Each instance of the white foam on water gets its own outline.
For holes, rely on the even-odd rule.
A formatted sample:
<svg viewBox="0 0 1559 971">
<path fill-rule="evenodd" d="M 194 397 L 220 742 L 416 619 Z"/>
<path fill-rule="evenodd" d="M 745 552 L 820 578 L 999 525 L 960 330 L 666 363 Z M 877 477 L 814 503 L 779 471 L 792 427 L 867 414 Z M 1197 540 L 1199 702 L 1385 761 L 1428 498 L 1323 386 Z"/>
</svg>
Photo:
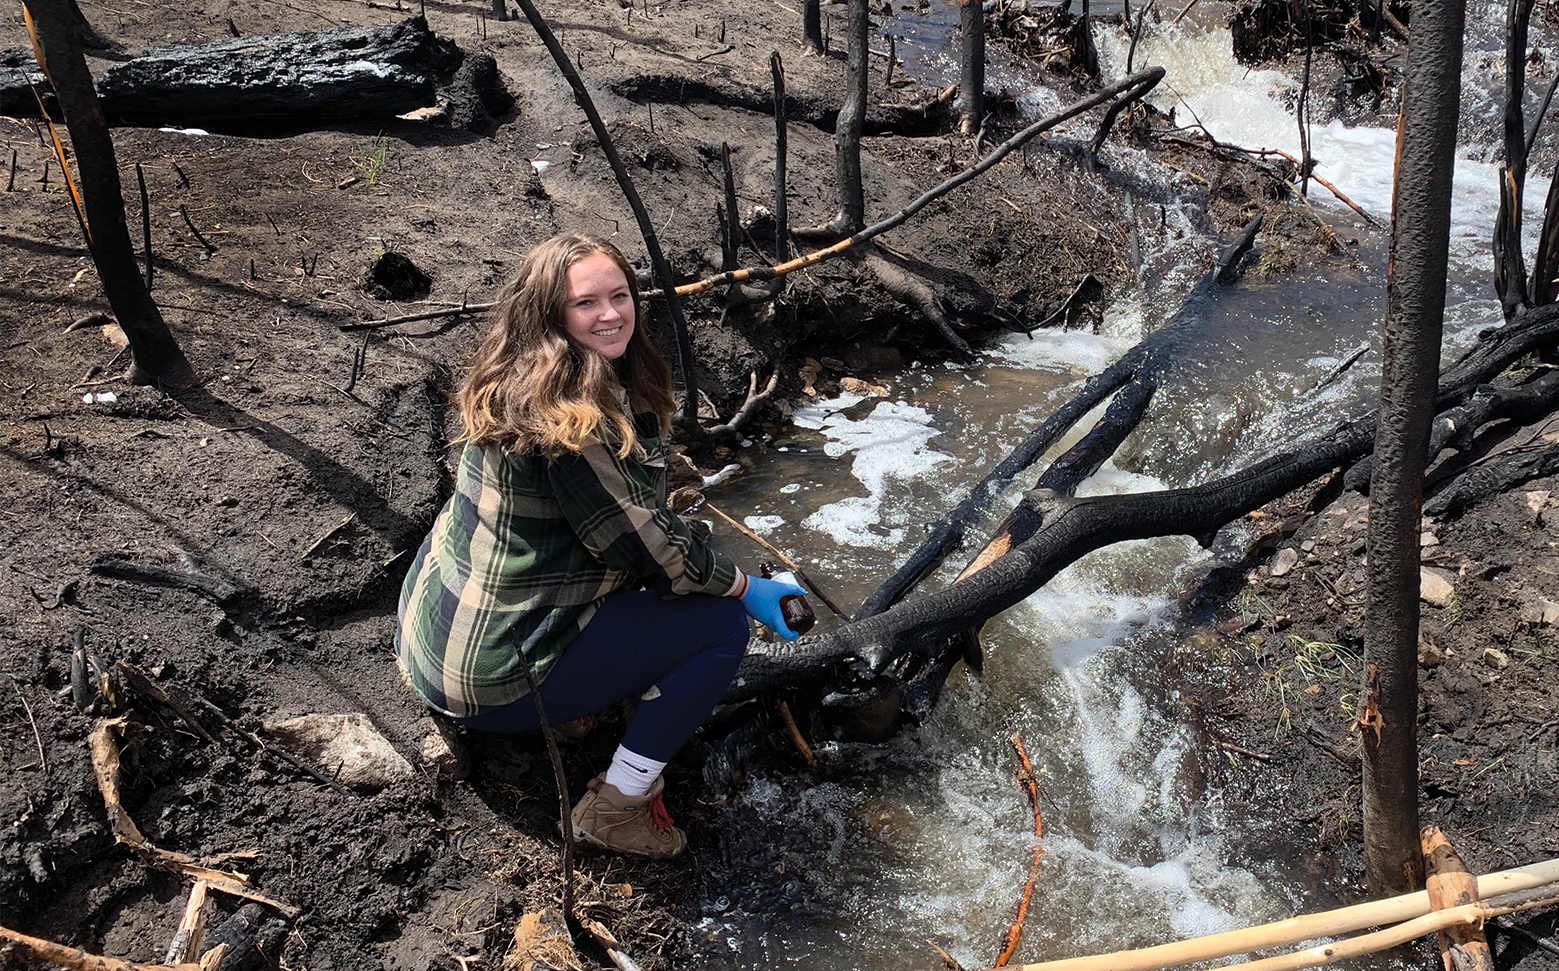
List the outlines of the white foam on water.
<svg viewBox="0 0 1559 971">
<path fill-rule="evenodd" d="M 866 417 L 857 420 L 844 417 L 836 399 L 815 405 L 822 414 L 810 413 L 804 416 L 829 438 L 823 450 L 831 458 L 853 457 L 851 473 L 868 490 L 865 496 L 849 497 L 819 508 L 804 520 L 803 525 L 831 536 L 838 544 L 856 547 L 894 548 L 903 542 L 905 529 L 881 527 L 883 495 L 891 480 L 908 481 L 954 458 L 927 445 L 940 432 L 931 424 L 932 416 L 924 408 L 899 401 L 879 401 Z"/>
</svg>

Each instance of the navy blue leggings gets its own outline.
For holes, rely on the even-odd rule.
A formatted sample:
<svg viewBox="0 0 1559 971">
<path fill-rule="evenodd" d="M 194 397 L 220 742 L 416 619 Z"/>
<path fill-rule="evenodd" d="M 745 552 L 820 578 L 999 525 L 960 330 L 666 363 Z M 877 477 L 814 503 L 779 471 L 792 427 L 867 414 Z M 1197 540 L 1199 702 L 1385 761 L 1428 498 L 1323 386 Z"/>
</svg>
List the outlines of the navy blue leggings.
<svg viewBox="0 0 1559 971">
<path fill-rule="evenodd" d="M 618 701 L 657 688 L 654 698 L 640 702 L 621 743 L 633 752 L 661 762 L 669 761 L 717 705 L 730 683 L 745 652 L 751 628 L 739 599 L 697 594 L 668 600 L 643 589 L 610 594 L 539 686 L 540 696 L 552 725 L 558 725 L 598 711 Z M 539 722 L 534 701 L 528 695 L 497 711 L 456 720 L 470 729 L 511 734 L 537 729 Z"/>
</svg>

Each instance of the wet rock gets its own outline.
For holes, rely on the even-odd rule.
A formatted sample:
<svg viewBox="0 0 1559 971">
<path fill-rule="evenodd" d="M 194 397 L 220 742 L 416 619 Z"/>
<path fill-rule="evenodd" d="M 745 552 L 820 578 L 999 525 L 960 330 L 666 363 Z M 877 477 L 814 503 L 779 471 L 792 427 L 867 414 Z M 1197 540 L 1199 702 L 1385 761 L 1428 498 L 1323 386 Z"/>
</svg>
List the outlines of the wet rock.
<svg viewBox="0 0 1559 971">
<path fill-rule="evenodd" d="M 1420 599 L 1435 607 L 1446 607 L 1455 595 L 1454 587 L 1448 578 L 1438 571 L 1427 568 L 1420 568 Z"/>
<path fill-rule="evenodd" d="M 363 290 L 378 300 L 404 301 L 425 298 L 431 290 L 432 278 L 418 267 L 405 255 L 394 252 L 387 252 L 378 257 L 365 271 L 361 285 Z"/>
<path fill-rule="evenodd" d="M 377 790 L 413 776 L 413 767 L 373 727 L 365 714 L 358 713 L 332 715 L 314 714 L 266 725 L 267 731 L 284 747 L 295 754 L 314 763 L 327 775 L 350 787 Z"/>
<path fill-rule="evenodd" d="M 1274 557 L 1269 568 L 1270 575 L 1274 577 L 1280 577 L 1290 573 L 1300 560 L 1299 551 L 1290 547 L 1282 548 Z"/>
</svg>

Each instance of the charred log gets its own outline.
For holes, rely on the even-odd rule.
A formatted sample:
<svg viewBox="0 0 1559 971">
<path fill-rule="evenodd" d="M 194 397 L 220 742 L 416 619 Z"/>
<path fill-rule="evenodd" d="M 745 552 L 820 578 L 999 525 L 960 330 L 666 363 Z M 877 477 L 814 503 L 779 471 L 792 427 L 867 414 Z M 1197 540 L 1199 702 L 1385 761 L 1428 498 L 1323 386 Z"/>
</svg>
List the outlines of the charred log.
<svg viewBox="0 0 1559 971">
<path fill-rule="evenodd" d="M 108 120 L 120 124 L 183 124 L 230 131 L 246 131 L 391 117 L 434 104 L 446 91 L 453 123 L 467 127 L 480 126 L 513 105 L 490 63 L 466 56 L 456 44 L 433 34 L 422 17 L 393 24 L 261 37 L 226 38 L 200 44 L 156 48 L 105 71 L 97 86 Z M 8 53 L 0 59 L 0 113 L 35 116 L 38 104 L 22 86 L 29 80 L 30 65 Z"/>
</svg>

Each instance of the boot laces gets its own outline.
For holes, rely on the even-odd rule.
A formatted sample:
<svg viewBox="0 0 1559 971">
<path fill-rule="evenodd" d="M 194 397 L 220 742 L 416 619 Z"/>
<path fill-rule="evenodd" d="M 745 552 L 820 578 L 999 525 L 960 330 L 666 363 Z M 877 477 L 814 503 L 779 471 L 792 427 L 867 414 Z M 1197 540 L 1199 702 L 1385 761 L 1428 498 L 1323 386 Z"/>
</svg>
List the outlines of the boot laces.
<svg viewBox="0 0 1559 971">
<path fill-rule="evenodd" d="M 650 819 L 655 826 L 662 831 L 672 829 L 674 823 L 664 804 L 661 794 L 657 794 L 646 804 Z"/>
</svg>

